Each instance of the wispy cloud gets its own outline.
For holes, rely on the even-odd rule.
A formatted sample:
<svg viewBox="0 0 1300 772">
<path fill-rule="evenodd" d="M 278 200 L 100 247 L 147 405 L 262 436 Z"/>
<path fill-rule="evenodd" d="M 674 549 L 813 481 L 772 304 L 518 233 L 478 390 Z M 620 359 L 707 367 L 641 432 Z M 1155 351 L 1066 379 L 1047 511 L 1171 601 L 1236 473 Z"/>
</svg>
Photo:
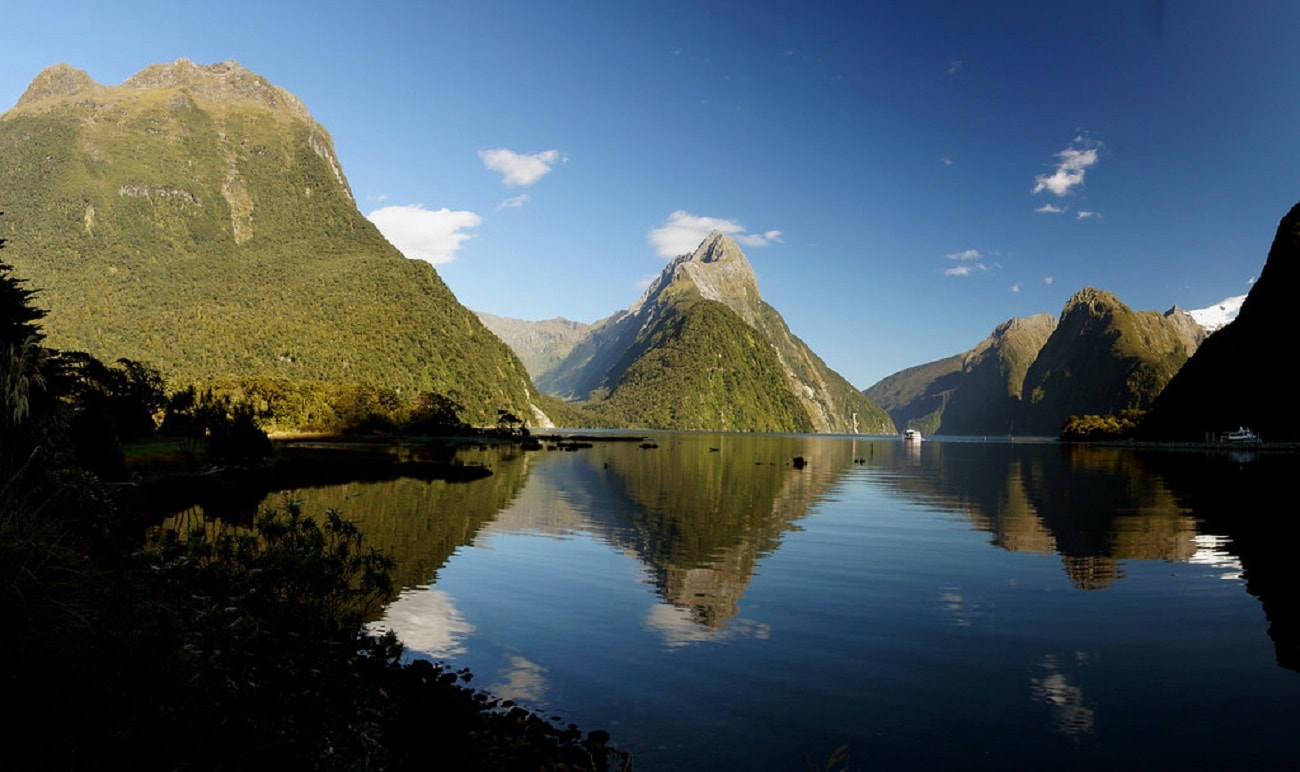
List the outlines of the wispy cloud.
<svg viewBox="0 0 1300 772">
<path fill-rule="evenodd" d="M 946 75 L 951 76 L 957 74 L 962 69 L 963 63 L 961 60 L 952 60 L 949 65 L 948 69 L 946 71 Z"/>
<path fill-rule="evenodd" d="M 1075 215 L 1077 220 L 1082 220 L 1096 218 L 1100 218 L 1100 213 L 1088 210 L 1079 210 Z"/>
<path fill-rule="evenodd" d="M 944 270 L 944 276 L 966 277 L 976 272 L 988 271 L 988 267 L 984 260 L 985 254 L 974 248 L 948 254 L 944 257 L 949 260 L 957 261 L 961 264 Z"/>
<path fill-rule="evenodd" d="M 549 150 L 533 154 L 521 154 L 504 148 L 481 150 L 479 156 L 487 169 L 503 174 L 503 184 L 510 186 L 530 186 L 552 171 L 555 164 L 567 161 L 557 150 Z"/>
<path fill-rule="evenodd" d="M 1043 277 L 1043 283 L 1046 285 L 1052 285 L 1054 282 L 1054 277 L 1050 276 Z"/>
<path fill-rule="evenodd" d="M 947 155 L 942 155 L 939 159 L 940 163 L 946 166 L 950 166 L 954 163 L 952 158 Z"/>
<path fill-rule="evenodd" d="M 367 217 L 392 244 L 408 258 L 423 260 L 435 265 L 451 262 L 464 241 L 473 236 L 465 231 L 481 224 L 484 218 L 473 212 L 444 209 L 428 210 L 417 204 L 387 206 L 372 211 Z"/>
<path fill-rule="evenodd" d="M 1010 286 L 1010 292 L 1015 293 L 1019 293 L 1021 290 L 1021 285 L 1018 281 Z"/>
<path fill-rule="evenodd" d="M 506 199 L 497 205 L 497 211 L 506 209 L 519 208 L 525 205 L 530 199 L 529 194 L 523 194 Z"/>
<path fill-rule="evenodd" d="M 761 233 L 748 233 L 743 225 L 734 220 L 692 215 L 682 210 L 677 210 L 670 215 L 664 224 L 650 231 L 649 238 L 660 256 L 669 258 L 692 252 L 714 230 L 724 233 L 743 246 L 752 247 L 762 247 L 774 242 L 781 243 L 782 232 L 778 230 L 768 230 Z"/>
<path fill-rule="evenodd" d="M 1098 162 L 1100 143 L 1080 135 L 1075 138 L 1069 146 L 1055 155 L 1059 160 L 1053 173 L 1036 175 L 1032 195 L 1047 191 L 1059 197 L 1065 196 L 1084 183 L 1086 172 Z"/>
<path fill-rule="evenodd" d="M 1047 203 L 1034 209 L 1035 213 L 1044 213 L 1055 214 L 1065 212 L 1064 208 L 1056 206 L 1050 203 Z"/>
</svg>

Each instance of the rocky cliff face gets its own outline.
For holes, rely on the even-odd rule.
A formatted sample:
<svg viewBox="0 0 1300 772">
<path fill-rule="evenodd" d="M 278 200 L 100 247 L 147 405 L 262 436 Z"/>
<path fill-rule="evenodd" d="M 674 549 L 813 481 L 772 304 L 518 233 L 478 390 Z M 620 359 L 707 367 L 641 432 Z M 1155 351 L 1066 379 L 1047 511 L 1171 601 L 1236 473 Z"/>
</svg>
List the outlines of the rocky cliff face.
<svg viewBox="0 0 1300 772">
<path fill-rule="evenodd" d="M 155 364 L 176 384 L 218 377 L 267 377 L 387 386 L 412 397 L 418 391 L 438 392 L 466 406 L 468 421 L 493 423 L 498 409 L 533 417 L 530 380 L 516 357 L 452 296 L 430 264 L 404 259 L 358 211 L 329 135 L 297 97 L 231 61 L 205 67 L 184 59 L 147 68 L 118 86 L 101 86 L 81 71 L 62 64 L 40 72 L 15 107 L 0 117 L 0 188 L 9 196 L 4 223 L 15 270 L 31 282 L 50 311 L 45 326 L 50 346 L 87 352 L 109 361 L 124 357 Z"/>
<path fill-rule="evenodd" d="M 1140 433 L 1150 439 L 1200 440 L 1244 425 L 1252 428 L 1266 440 L 1300 440 L 1300 411 L 1285 384 L 1294 380 L 1294 362 L 1300 358 L 1300 336 L 1296 336 L 1296 316 L 1291 305 L 1300 287 L 1300 203 L 1282 217 L 1261 274 L 1243 303 L 1235 321 L 1210 335 L 1158 398 Z"/>
<path fill-rule="evenodd" d="M 633 306 L 594 325 L 588 337 L 575 346 L 570 355 L 553 369 L 538 376 L 538 384 L 548 392 L 573 399 L 618 403 L 620 388 L 626 394 L 666 372 L 665 386 L 687 383 L 686 374 L 706 369 L 716 376 L 694 381 L 698 389 L 705 381 L 722 390 L 744 387 L 755 409 L 747 411 L 749 421 L 773 410 L 790 415 L 791 424 L 769 424 L 764 430 L 835 432 L 893 432 L 893 426 L 885 413 L 822 362 L 803 342 L 793 335 L 777 311 L 763 301 L 751 266 L 737 244 L 725 235 L 715 231 L 694 252 L 674 259 Z M 712 322 L 701 326 L 690 319 L 706 313 Z M 725 428 L 716 422 L 691 428 Z M 692 335 L 690 346 L 683 345 L 683 334 Z M 704 401 L 726 402 L 725 394 Z M 728 429 L 759 428 L 731 424 Z M 798 409 L 788 410 L 791 397 Z M 673 381 L 673 371 L 684 377 Z"/>
</svg>

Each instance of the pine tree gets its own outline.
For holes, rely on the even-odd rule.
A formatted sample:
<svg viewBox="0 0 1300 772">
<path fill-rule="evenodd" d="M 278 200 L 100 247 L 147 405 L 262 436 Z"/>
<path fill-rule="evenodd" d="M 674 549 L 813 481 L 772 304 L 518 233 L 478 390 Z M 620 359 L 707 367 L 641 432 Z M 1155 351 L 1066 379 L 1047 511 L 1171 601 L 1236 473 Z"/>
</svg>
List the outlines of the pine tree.
<svg viewBox="0 0 1300 772">
<path fill-rule="evenodd" d="M 25 281 L 14 276 L 10 265 L 0 259 L 0 348 L 19 347 L 31 341 L 34 345 L 39 343 L 43 338 L 38 322 L 45 316 L 45 312 L 32 304 L 36 292 L 23 286 Z M 0 237 L 0 249 L 3 249 L 6 240 Z"/>
</svg>

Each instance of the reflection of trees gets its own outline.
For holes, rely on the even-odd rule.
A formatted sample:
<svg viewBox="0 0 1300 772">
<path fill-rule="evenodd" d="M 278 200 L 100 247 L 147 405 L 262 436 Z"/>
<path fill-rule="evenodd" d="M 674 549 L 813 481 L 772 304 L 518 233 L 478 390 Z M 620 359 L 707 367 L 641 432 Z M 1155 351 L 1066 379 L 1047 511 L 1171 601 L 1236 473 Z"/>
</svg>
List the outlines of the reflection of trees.
<svg viewBox="0 0 1300 772">
<path fill-rule="evenodd" d="M 1078 589 L 1104 589 L 1123 575 L 1120 561 L 1127 559 L 1186 561 L 1196 552 L 1196 522 L 1173 496 L 1161 475 L 1152 472 L 1132 450 L 1091 446 L 1021 443 L 931 443 L 921 472 L 900 477 L 895 484 L 912 496 L 941 507 L 963 512 L 981 529 L 991 533 L 991 543 L 1012 551 L 1055 552 L 1061 556 L 1063 567 Z"/>
<path fill-rule="evenodd" d="M 466 464 L 483 464 L 494 470 L 491 476 L 468 482 L 406 478 L 316 486 L 291 490 L 261 491 L 252 505 L 241 496 L 233 513 L 210 501 L 189 507 L 164 521 L 162 526 L 186 533 L 199 526 L 212 535 L 239 522 L 244 522 L 248 512 L 282 505 L 286 500 L 301 501 L 305 513 L 317 515 L 330 508 L 339 512 L 345 519 L 357 523 L 367 543 L 395 559 L 394 581 L 399 588 L 433 583 L 437 571 L 457 548 L 471 543 L 478 530 L 498 513 L 522 488 L 527 472 L 527 458 L 508 446 L 475 448 L 459 451 L 454 459 Z"/>
</svg>

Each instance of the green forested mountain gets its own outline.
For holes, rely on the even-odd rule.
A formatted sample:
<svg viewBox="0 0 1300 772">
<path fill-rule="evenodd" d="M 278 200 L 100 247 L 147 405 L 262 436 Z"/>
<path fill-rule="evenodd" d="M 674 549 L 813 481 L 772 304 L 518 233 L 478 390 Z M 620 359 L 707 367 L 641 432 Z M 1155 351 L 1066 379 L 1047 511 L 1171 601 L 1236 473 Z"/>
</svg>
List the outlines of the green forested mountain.
<svg viewBox="0 0 1300 772">
<path fill-rule="evenodd" d="M 590 410 L 610 424 L 666 428 L 836 432 L 893 432 L 893 424 L 882 410 L 831 369 L 790 331 L 778 313 L 761 299 L 752 268 L 738 246 L 726 236 L 715 231 L 693 253 L 675 258 L 633 306 L 597 323 L 560 363 L 536 377 L 542 390 L 568 399 L 585 400 Z"/>
<path fill-rule="evenodd" d="M 993 333 L 970 351 L 893 374 L 867 389 L 866 394 L 887 410 L 896 424 L 913 427 L 927 434 L 1006 434 L 1012 431 L 1026 373 L 1056 326 L 1056 319 L 1046 313 L 1025 318 L 1014 318 L 998 326 Z"/>
<path fill-rule="evenodd" d="M 1300 287 L 1300 203 L 1282 217 L 1262 271 L 1233 322 L 1210 335 L 1164 390 L 1138 432 L 1147 439 L 1198 440 L 1243 426 L 1252 428 L 1265 440 L 1300 440 L 1300 413 L 1288 388 L 1282 388 L 1294 380 L 1294 364 L 1300 357 L 1300 338 L 1295 334 L 1297 315 L 1290 305 Z"/>
<path fill-rule="evenodd" d="M 1019 433 L 1056 435 L 1069 415 L 1112 414 L 1128 409 L 1147 409 L 1194 350 L 1175 325 L 1157 311 L 1134 312 L 1111 293 L 1086 287 L 1068 300 L 1055 329 L 1026 374 L 1017 424 Z"/>
<path fill-rule="evenodd" d="M 1006 322 L 971 351 L 891 375 L 868 389 L 867 394 L 887 409 L 896 423 L 911 425 L 925 432 L 947 434 L 1029 434 L 1056 435 L 1069 415 L 1118 413 L 1127 409 L 1146 409 L 1203 339 L 1204 331 L 1185 313 L 1176 308 L 1165 314 L 1152 311 L 1134 312 L 1108 292 L 1085 287 L 1067 302 L 1058 320 L 1044 314 Z"/>
<path fill-rule="evenodd" d="M 412 397 L 418 392 L 440 392 L 466 407 L 462 418 L 474 423 L 493 423 L 500 408 L 534 420 L 528 375 L 515 355 L 458 303 L 429 263 L 404 258 L 358 210 L 328 135 L 296 97 L 232 62 L 202 67 L 182 58 L 173 64 L 149 67 L 115 88 L 97 84 L 84 72 L 59 64 L 40 73 L 14 108 L 0 117 L 0 234 L 10 239 L 6 255 L 49 313 L 43 325 L 51 347 L 84 351 L 108 361 L 123 357 L 154 364 L 175 384 L 235 375 L 378 385 Z"/>
</svg>

